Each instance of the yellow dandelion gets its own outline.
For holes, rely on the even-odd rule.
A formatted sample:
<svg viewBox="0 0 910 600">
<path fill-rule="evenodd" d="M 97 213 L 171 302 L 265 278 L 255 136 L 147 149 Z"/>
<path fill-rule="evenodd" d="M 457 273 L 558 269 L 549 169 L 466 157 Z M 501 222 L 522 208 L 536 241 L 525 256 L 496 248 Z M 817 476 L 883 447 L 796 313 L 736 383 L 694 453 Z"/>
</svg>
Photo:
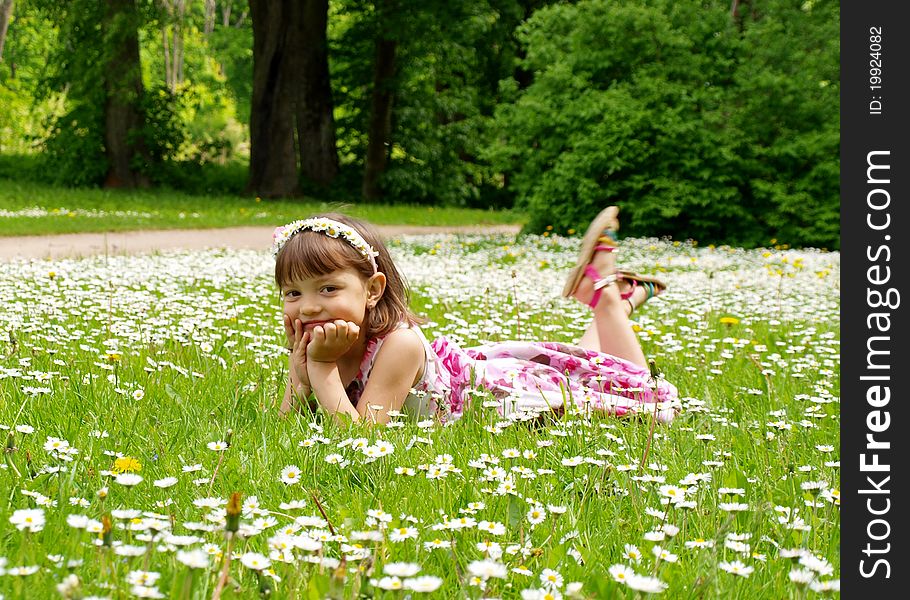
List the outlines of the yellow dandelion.
<svg viewBox="0 0 910 600">
<path fill-rule="evenodd" d="M 727 316 L 719 318 L 721 323 L 727 326 L 735 325 L 740 323 L 740 319 L 734 317 Z"/>
<path fill-rule="evenodd" d="M 142 468 L 141 463 L 135 458 L 129 456 L 125 456 L 116 459 L 111 472 L 118 473 L 129 473 L 140 472 Z"/>
</svg>

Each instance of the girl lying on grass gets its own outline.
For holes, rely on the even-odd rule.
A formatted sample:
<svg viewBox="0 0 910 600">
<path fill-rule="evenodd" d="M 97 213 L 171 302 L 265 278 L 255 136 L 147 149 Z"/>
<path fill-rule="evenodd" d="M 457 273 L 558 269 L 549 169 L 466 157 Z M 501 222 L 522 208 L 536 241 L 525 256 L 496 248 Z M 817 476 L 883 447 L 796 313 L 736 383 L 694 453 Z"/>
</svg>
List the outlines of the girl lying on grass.
<svg viewBox="0 0 910 600">
<path fill-rule="evenodd" d="M 510 341 L 463 349 L 444 337 L 429 343 L 419 326 L 420 320 L 408 309 L 408 288 L 382 241 L 371 225 L 337 213 L 294 222 L 275 231 L 273 249 L 276 260 L 275 277 L 282 294 L 284 327 L 290 347 L 288 384 L 280 411 L 285 414 L 300 400 L 312 398 L 328 413 L 376 423 L 386 423 L 389 411 L 403 409 L 421 416 L 436 415 L 445 421 L 460 418 L 473 386 L 488 391 L 501 401 L 503 415 L 561 410 L 567 400 L 582 409 L 620 415 L 630 412 L 655 412 L 660 421 L 670 421 L 680 408 L 674 385 L 651 379 L 645 356 L 628 319 L 632 311 L 667 287 L 659 280 L 615 269 L 617 207 L 608 207 L 593 220 L 583 240 L 578 264 L 570 273 L 562 294 L 591 306 L 593 321 L 577 344 Z"/>
</svg>

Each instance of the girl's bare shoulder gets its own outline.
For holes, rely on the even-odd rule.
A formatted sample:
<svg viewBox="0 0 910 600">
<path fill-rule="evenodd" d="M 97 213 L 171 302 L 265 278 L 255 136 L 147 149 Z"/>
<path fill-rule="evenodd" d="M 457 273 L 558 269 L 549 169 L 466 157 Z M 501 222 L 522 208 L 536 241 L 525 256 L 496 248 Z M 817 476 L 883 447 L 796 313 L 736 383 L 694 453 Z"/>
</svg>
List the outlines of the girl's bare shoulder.
<svg viewBox="0 0 910 600">
<path fill-rule="evenodd" d="M 408 354 L 416 354 L 423 351 L 423 345 L 421 337 L 416 325 L 409 328 L 403 328 L 397 329 L 387 334 L 380 349 L 380 353 L 392 354 L 396 352 L 405 352 Z M 390 349 L 392 352 L 385 352 Z"/>
</svg>

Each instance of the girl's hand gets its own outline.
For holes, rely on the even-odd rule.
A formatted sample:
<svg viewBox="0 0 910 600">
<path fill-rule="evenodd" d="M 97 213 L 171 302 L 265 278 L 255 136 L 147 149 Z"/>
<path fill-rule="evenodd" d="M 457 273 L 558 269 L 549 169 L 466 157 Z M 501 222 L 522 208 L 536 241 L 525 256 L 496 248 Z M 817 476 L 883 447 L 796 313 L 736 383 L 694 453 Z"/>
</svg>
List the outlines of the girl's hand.
<svg viewBox="0 0 910 600">
<path fill-rule="evenodd" d="M 315 362 L 336 362 L 351 348 L 358 338 L 359 334 L 359 328 L 356 324 L 342 320 L 336 321 L 317 326 L 312 331 L 312 338 L 306 351 L 308 359 Z"/>
<path fill-rule="evenodd" d="M 299 390 L 301 383 L 305 389 L 310 391 L 311 387 L 307 371 L 307 350 L 311 337 L 309 332 L 304 332 L 302 322 L 298 319 L 291 322 L 289 315 L 284 315 L 284 324 L 286 333 L 290 343 L 291 354 L 289 356 L 289 372 L 291 382 L 295 390 Z"/>
</svg>

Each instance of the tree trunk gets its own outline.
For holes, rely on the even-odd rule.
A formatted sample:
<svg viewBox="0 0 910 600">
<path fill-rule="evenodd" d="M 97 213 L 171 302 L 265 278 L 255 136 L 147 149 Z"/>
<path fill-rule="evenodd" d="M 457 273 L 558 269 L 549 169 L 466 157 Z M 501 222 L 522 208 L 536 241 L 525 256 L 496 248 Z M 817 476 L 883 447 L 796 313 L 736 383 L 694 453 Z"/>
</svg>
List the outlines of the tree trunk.
<svg viewBox="0 0 910 600">
<path fill-rule="evenodd" d="M 168 15 L 168 20 L 162 27 L 162 38 L 165 68 L 165 79 L 168 90 L 176 93 L 177 86 L 183 82 L 184 78 L 183 68 L 184 60 L 184 44 L 182 28 L 185 20 L 186 4 L 185 0 L 160 0 Z M 171 34 L 168 33 L 168 23 L 170 27 Z"/>
<path fill-rule="evenodd" d="M 166 12 L 168 18 L 161 24 L 163 57 L 165 70 L 165 82 L 168 90 L 174 91 L 174 81 L 172 65 L 172 57 L 171 44 L 169 32 L 169 25 L 173 20 L 173 7 L 169 0 L 160 0 L 162 10 Z"/>
<path fill-rule="evenodd" d="M 320 184 L 329 184 L 337 175 L 339 167 L 334 126 L 333 109 L 328 61 L 327 32 L 328 0 L 306 0 L 295 4 L 294 21 L 292 28 L 293 49 L 291 55 L 297 88 L 295 95 L 297 136 L 300 154 L 301 173 L 307 179 Z"/>
<path fill-rule="evenodd" d="M 139 105 L 144 92 L 142 84 L 138 34 L 139 19 L 134 0 L 106 0 L 102 29 L 107 49 L 105 54 L 108 58 L 105 70 L 104 86 L 106 98 L 104 108 L 105 134 L 105 151 L 109 166 L 105 181 L 105 187 L 146 187 L 150 181 L 136 169 L 136 162 L 148 161 L 148 153 L 141 136 L 144 120 Z"/>
<path fill-rule="evenodd" d="M 234 28 L 242 28 L 247 16 L 250 12 L 248 10 L 244 10 L 240 15 L 234 25 Z"/>
<path fill-rule="evenodd" d="M 397 46 L 397 41 L 386 39 L 382 34 L 375 44 L 375 57 L 373 87 L 371 99 L 371 109 L 368 133 L 368 145 L 365 160 L 364 175 L 362 185 L 362 194 L 364 199 L 370 201 L 379 199 L 382 195 L 379 185 L 380 178 L 387 168 L 391 142 L 391 125 L 394 94 L 393 83 L 396 68 L 395 61 Z"/>
<path fill-rule="evenodd" d="M 205 0 L 204 7 L 205 14 L 204 17 L 204 34 L 208 35 L 213 33 L 216 14 L 216 4 L 215 0 Z"/>
<path fill-rule="evenodd" d="M 177 17 L 173 27 L 173 64 L 172 68 L 173 82 L 172 92 L 175 92 L 178 85 L 183 83 L 184 79 L 184 44 L 183 27 L 185 16 L 185 0 L 176 0 Z"/>
<path fill-rule="evenodd" d="M 2 62 L 3 52 L 4 45 L 9 23 L 12 13 L 14 0 L 0 0 L 0 62 Z"/>
<path fill-rule="evenodd" d="M 295 195 L 299 192 L 294 135 L 294 114 L 292 74 L 288 72 L 286 57 L 295 51 L 288 46 L 290 6 L 295 0 L 250 0 L 253 30 L 253 84 L 250 121 L 250 174 L 247 190 L 265 197 L 275 197 Z"/>
<path fill-rule="evenodd" d="M 170 90 L 174 90 L 173 81 L 173 76 L 171 70 L 171 55 L 167 25 L 161 27 L 162 35 L 162 45 L 164 58 L 165 76 L 166 87 Z"/>
</svg>

